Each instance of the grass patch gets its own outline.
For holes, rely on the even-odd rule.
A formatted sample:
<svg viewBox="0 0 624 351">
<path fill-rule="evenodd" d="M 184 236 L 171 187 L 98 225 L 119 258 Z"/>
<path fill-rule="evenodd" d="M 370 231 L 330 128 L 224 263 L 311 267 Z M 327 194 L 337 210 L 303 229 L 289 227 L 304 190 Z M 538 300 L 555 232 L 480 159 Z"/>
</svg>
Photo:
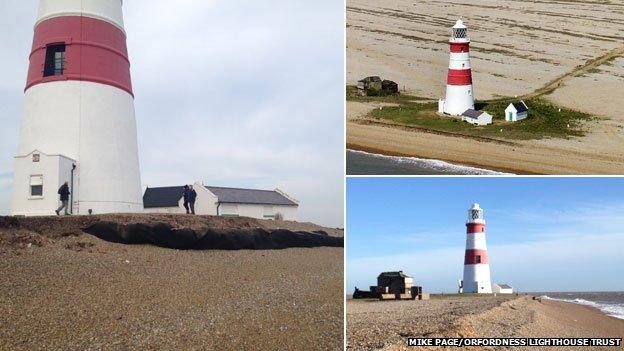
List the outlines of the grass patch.
<svg viewBox="0 0 624 351">
<path fill-rule="evenodd" d="M 358 94 L 356 87 L 347 87 L 347 100 L 353 101 L 394 103 L 398 105 L 385 107 L 371 111 L 369 117 L 376 119 L 382 119 L 405 125 L 414 126 L 440 132 L 448 132 L 462 135 L 500 139 L 530 140 L 530 139 L 579 137 L 584 135 L 583 122 L 593 120 L 591 115 L 573 110 L 559 107 L 545 100 L 538 98 L 524 101 L 529 108 L 529 118 L 518 122 L 512 123 L 504 121 L 504 109 L 515 99 L 507 98 L 475 102 L 475 108 L 490 113 L 493 117 L 493 124 L 488 126 L 477 126 L 464 122 L 458 117 L 445 116 L 437 114 L 437 101 L 403 94 L 398 96 L 374 97 L 363 97 Z"/>
</svg>

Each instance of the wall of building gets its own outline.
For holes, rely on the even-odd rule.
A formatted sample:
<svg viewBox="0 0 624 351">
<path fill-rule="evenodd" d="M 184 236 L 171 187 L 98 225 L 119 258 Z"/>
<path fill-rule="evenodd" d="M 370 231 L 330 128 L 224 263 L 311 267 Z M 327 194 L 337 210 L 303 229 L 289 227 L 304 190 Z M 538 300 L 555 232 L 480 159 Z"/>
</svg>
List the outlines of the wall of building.
<svg viewBox="0 0 624 351">
<path fill-rule="evenodd" d="M 252 204 L 221 204 L 219 208 L 219 214 L 226 216 L 239 216 L 263 219 L 274 219 L 278 212 L 281 214 L 284 220 L 294 221 L 298 221 L 298 210 L 297 206 L 266 205 Z"/>
<path fill-rule="evenodd" d="M 79 201 L 76 213 L 87 214 L 88 209 L 92 209 L 95 214 L 122 212 L 138 213 L 143 211 L 133 98 L 129 93 L 111 86 L 89 82 L 71 81 L 63 81 L 35 85 L 26 91 L 26 107 L 22 119 L 18 150 L 18 155 L 24 155 L 36 149 L 46 153 L 59 153 L 76 160 L 78 166 L 77 173 L 79 180 L 75 185 L 80 189 L 80 196 L 75 199 Z"/>
<path fill-rule="evenodd" d="M 485 264 L 465 264 L 464 267 L 464 274 L 463 289 L 464 293 L 492 293 L 492 286 L 490 278 L 490 272 L 489 265 Z"/>
<path fill-rule="evenodd" d="M 12 199 L 12 208 L 11 215 L 40 216 L 55 215 L 54 211 L 60 206 L 60 202 L 58 192 L 59 187 L 67 180 L 71 188 L 71 172 L 74 161 L 63 156 L 57 155 L 47 155 L 43 153 L 33 152 L 39 155 L 39 162 L 33 162 L 33 153 L 14 158 L 14 166 L 15 172 Z M 31 196 L 31 176 L 42 176 L 43 180 L 43 196 Z M 74 196 L 76 198 L 74 187 Z"/>
<path fill-rule="evenodd" d="M 196 214 L 209 215 L 217 215 L 217 197 L 209 191 L 203 186 L 199 183 L 196 183 L 192 186 L 197 193 L 197 197 L 195 206 Z M 181 204 L 183 206 L 183 200 Z"/>
<path fill-rule="evenodd" d="M 38 23 L 47 19 L 59 16 L 78 16 L 82 15 L 107 21 L 116 25 L 122 29 L 124 26 L 123 17 L 121 4 L 123 0 L 40 0 L 39 3 L 37 22 Z"/>
</svg>

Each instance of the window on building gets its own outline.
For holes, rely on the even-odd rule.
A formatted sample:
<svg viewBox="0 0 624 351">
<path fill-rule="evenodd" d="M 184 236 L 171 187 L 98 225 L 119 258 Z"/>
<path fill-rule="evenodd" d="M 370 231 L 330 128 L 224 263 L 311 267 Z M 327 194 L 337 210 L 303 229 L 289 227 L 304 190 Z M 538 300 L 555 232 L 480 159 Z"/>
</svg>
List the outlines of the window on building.
<svg viewBox="0 0 624 351">
<path fill-rule="evenodd" d="M 30 196 L 33 197 L 42 197 L 43 195 L 43 176 L 41 175 L 34 175 L 30 177 Z"/>
<path fill-rule="evenodd" d="M 274 206 L 263 206 L 263 214 L 264 218 L 271 219 L 275 219 L 275 211 L 273 207 Z"/>
<path fill-rule="evenodd" d="M 47 47 L 45 63 L 44 70 L 44 77 L 53 76 L 63 75 L 64 71 L 65 62 L 65 58 L 66 44 L 55 44 Z"/>
<path fill-rule="evenodd" d="M 33 154 L 32 157 L 33 162 L 35 163 L 40 162 L 40 155 L 38 154 Z"/>
<path fill-rule="evenodd" d="M 476 262 L 477 264 L 481 263 L 481 257 L 482 256 L 478 255 L 476 257 Z"/>
</svg>

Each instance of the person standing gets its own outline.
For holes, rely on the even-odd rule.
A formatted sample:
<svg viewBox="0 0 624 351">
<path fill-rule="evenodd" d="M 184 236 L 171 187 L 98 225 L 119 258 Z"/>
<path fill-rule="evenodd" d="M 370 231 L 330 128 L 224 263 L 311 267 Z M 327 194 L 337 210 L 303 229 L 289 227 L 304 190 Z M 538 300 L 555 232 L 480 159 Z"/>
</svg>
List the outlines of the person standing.
<svg viewBox="0 0 624 351">
<path fill-rule="evenodd" d="M 195 214 L 195 203 L 197 195 L 196 191 L 194 190 L 192 186 L 190 186 L 189 197 L 189 203 L 191 210 L 191 212 L 194 216 Z"/>
<path fill-rule="evenodd" d="M 186 210 L 186 214 L 189 214 L 189 199 L 190 195 L 189 186 L 187 185 L 186 184 L 183 188 L 183 192 L 184 206 Z"/>
<path fill-rule="evenodd" d="M 65 215 L 69 215 L 68 210 L 69 195 L 71 194 L 69 189 L 68 182 L 66 182 L 59 188 L 58 192 L 61 203 L 61 206 L 56 210 L 55 211 L 57 215 L 60 215 L 60 211 L 64 209 Z"/>
</svg>

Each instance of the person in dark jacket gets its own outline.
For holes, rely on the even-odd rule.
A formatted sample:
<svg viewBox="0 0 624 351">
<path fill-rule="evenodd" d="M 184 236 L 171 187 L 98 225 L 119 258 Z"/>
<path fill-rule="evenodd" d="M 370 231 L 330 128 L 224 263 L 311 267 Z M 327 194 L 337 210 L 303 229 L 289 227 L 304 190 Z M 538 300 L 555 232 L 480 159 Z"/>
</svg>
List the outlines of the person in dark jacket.
<svg viewBox="0 0 624 351">
<path fill-rule="evenodd" d="M 56 210 L 55 211 L 57 215 L 60 215 L 60 211 L 64 209 L 65 213 L 65 215 L 69 215 L 68 210 L 69 195 L 71 194 L 69 189 L 68 182 L 66 182 L 59 188 L 58 192 L 61 203 L 62 203 L 60 207 Z"/>
<path fill-rule="evenodd" d="M 188 184 L 183 187 L 183 190 L 184 206 L 186 210 L 186 214 L 188 214 L 190 213 L 189 208 L 189 204 L 190 192 Z"/>
<path fill-rule="evenodd" d="M 195 215 L 195 203 L 197 195 L 196 191 L 194 190 L 192 186 L 190 186 L 189 193 L 189 203 L 191 211 L 192 214 Z"/>
</svg>

